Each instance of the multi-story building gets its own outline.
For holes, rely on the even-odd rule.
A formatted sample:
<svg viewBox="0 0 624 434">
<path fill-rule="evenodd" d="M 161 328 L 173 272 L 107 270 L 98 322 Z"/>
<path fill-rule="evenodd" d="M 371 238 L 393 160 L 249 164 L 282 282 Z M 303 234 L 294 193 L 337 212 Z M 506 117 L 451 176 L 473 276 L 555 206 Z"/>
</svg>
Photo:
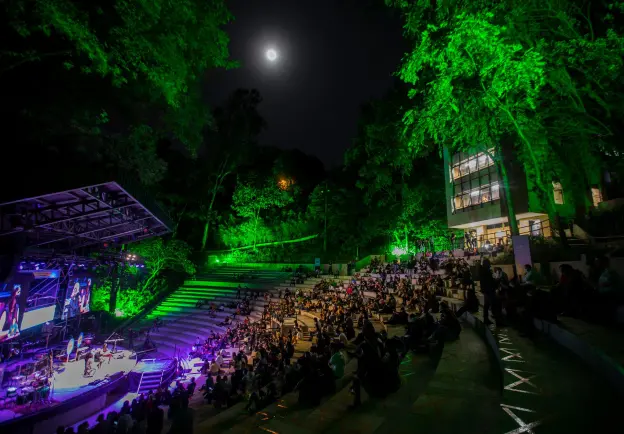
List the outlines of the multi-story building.
<svg viewBox="0 0 624 434">
<path fill-rule="evenodd" d="M 444 165 L 446 172 L 446 199 L 448 224 L 449 228 L 462 229 L 469 239 L 476 240 L 477 247 L 509 243 L 511 235 L 506 202 L 498 168 L 490 156 L 494 155 L 495 149 L 490 149 L 484 152 L 461 152 L 451 155 L 446 151 L 444 155 Z M 513 204 L 521 235 L 552 237 L 551 226 L 548 215 L 541 205 L 521 164 L 511 154 L 503 156 L 507 170 Z M 553 200 L 563 223 L 566 223 L 577 215 L 579 207 L 596 206 L 604 200 L 600 182 L 600 171 L 599 169 L 590 190 L 582 199 L 564 191 L 563 181 L 554 179 L 552 183 Z"/>
</svg>

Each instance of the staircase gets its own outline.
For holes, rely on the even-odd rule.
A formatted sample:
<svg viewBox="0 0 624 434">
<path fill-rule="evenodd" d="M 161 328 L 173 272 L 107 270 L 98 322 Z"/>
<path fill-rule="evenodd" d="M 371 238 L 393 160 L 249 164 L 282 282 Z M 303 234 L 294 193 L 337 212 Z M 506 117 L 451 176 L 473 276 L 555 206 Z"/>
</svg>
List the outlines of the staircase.
<svg viewBox="0 0 624 434">
<path fill-rule="evenodd" d="M 158 330 L 153 330 L 150 335 L 157 348 L 157 352 L 150 355 L 154 357 L 175 357 L 188 354 L 198 337 L 203 341 L 212 331 L 219 333 L 224 332 L 226 327 L 217 325 L 230 315 L 236 310 L 226 307 L 223 312 L 217 312 L 215 317 L 211 317 L 208 306 L 196 308 L 197 300 L 206 300 L 210 303 L 214 302 L 218 306 L 235 301 L 239 284 L 244 295 L 246 289 L 263 293 L 267 291 L 277 292 L 276 288 L 282 285 L 289 286 L 291 273 L 282 271 L 239 268 L 221 266 L 197 275 L 194 279 L 186 280 L 182 286 L 171 294 L 149 313 L 141 325 L 145 327 L 150 326 L 157 317 L 165 322 Z M 261 297 L 251 303 L 252 312 L 249 319 L 254 320 L 260 319 L 265 303 Z M 236 319 L 244 320 L 244 316 Z"/>
<path fill-rule="evenodd" d="M 151 390 L 156 390 L 162 384 L 163 378 L 163 371 L 155 371 L 153 372 L 144 372 L 141 377 L 138 388 L 136 393 L 139 394 L 143 393 L 147 394 Z"/>
</svg>

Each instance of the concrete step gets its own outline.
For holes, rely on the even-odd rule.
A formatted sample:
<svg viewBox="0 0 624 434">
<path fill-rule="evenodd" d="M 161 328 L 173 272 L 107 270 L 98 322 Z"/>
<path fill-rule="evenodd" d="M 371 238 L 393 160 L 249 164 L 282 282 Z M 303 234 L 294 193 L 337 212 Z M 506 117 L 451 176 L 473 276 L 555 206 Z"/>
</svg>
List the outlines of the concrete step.
<svg viewBox="0 0 624 434">
<path fill-rule="evenodd" d="M 155 311 L 164 312 L 172 311 L 192 313 L 198 313 L 202 311 L 209 312 L 210 309 L 207 305 L 202 308 L 196 308 L 196 302 L 189 303 L 185 303 L 177 301 L 165 301 L 156 307 Z M 264 306 L 256 305 L 250 305 L 251 310 L 261 312 L 264 310 Z M 223 311 L 227 314 L 233 314 L 236 310 L 235 308 L 231 308 L 225 307 Z M 222 303 L 216 303 L 218 307 Z M 221 311 L 217 310 L 217 314 Z"/>
<path fill-rule="evenodd" d="M 183 285 L 184 287 L 205 288 L 215 288 L 232 289 L 236 289 L 240 284 L 243 288 L 246 286 L 250 289 L 261 289 L 273 282 L 259 283 L 248 283 L 242 284 L 238 282 L 229 282 L 225 281 L 221 282 L 215 282 L 192 280 L 186 280 Z"/>
<path fill-rule="evenodd" d="M 171 305 L 195 306 L 198 301 L 206 301 L 210 304 L 216 304 L 218 308 L 221 304 L 228 305 L 234 303 L 238 304 L 240 301 L 240 299 L 225 297 L 203 298 L 199 298 L 191 297 L 179 294 L 173 294 L 161 303 L 167 303 Z M 249 306 L 254 306 L 262 308 L 266 305 L 266 301 L 258 299 L 256 300 L 252 300 L 249 304 Z"/>
<path fill-rule="evenodd" d="M 180 289 L 171 294 L 168 298 L 174 297 L 182 299 L 193 300 L 201 300 L 209 298 L 220 298 L 234 302 L 242 300 L 241 298 L 237 298 L 235 293 L 198 294 L 198 293 L 186 291 L 182 289 Z M 262 296 L 255 299 L 251 299 L 251 302 L 258 303 L 264 303 Z"/>
<path fill-rule="evenodd" d="M 161 310 L 156 309 L 149 315 L 157 316 L 164 320 L 173 319 L 177 320 L 183 318 L 190 319 L 194 319 L 211 322 L 211 320 L 222 321 L 224 318 L 233 314 L 233 310 L 227 310 L 223 312 L 218 311 L 214 313 L 215 317 L 211 319 L 210 311 L 207 309 L 198 309 L 193 307 L 191 308 L 187 308 L 176 310 L 169 310 L 165 309 Z M 251 311 L 252 317 L 260 317 L 262 313 L 262 310 Z"/>
</svg>

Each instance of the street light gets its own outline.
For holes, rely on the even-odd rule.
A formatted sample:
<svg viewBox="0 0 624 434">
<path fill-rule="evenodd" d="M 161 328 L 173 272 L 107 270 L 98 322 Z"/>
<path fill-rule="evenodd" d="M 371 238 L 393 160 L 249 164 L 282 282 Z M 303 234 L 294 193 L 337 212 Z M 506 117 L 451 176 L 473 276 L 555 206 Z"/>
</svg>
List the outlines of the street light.
<svg viewBox="0 0 624 434">
<path fill-rule="evenodd" d="M 278 188 L 281 190 L 287 190 L 293 183 L 294 182 L 290 179 L 283 178 L 278 181 Z"/>
</svg>

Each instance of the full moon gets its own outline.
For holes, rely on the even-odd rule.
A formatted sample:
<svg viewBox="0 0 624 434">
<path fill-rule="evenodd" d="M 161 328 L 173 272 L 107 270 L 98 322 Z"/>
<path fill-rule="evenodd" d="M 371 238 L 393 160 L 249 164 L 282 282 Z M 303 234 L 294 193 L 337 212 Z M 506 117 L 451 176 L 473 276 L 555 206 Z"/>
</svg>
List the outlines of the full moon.
<svg viewBox="0 0 624 434">
<path fill-rule="evenodd" d="M 266 52 L 266 57 L 270 62 L 274 62 L 277 59 L 278 55 L 275 49 L 268 49 Z"/>
</svg>

